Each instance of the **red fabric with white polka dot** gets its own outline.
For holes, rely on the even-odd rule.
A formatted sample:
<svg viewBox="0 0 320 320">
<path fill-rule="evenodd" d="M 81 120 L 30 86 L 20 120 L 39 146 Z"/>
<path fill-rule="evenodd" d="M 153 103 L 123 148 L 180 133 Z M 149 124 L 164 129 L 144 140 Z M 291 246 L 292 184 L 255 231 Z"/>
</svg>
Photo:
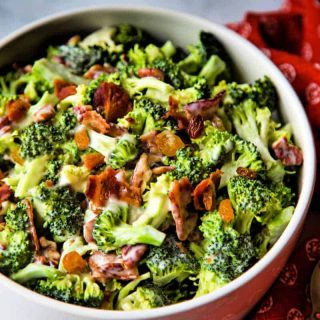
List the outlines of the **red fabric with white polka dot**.
<svg viewBox="0 0 320 320">
<path fill-rule="evenodd" d="M 319 157 L 320 158 L 320 71 L 320 0 L 286 0 L 283 7 L 279 11 L 264 13 L 247 13 L 242 22 L 229 24 L 229 27 L 259 47 L 280 69 L 296 91 L 304 105 L 308 116 L 313 128 Z M 311 303 L 309 293 L 309 284 L 312 271 L 316 263 L 320 258 L 320 207 L 319 196 L 320 184 L 318 179 L 315 196 L 299 244 L 285 267 L 272 287 L 248 318 L 256 320 L 298 320 L 307 319 L 311 312 Z"/>
</svg>

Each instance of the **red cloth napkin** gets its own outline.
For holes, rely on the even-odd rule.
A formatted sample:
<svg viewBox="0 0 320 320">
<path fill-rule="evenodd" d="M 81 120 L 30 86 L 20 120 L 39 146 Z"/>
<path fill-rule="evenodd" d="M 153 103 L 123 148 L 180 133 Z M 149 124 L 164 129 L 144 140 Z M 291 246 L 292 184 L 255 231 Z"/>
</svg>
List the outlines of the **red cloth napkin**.
<svg viewBox="0 0 320 320">
<path fill-rule="evenodd" d="M 320 136 L 320 0 L 286 0 L 283 6 L 279 11 L 264 13 L 257 13 L 249 12 L 240 23 L 228 24 L 229 27 L 256 45 L 276 64 L 290 82 L 302 101 L 313 128 L 317 148 L 317 152 L 319 156 Z M 285 267 L 272 287 L 248 318 L 256 320 L 297 320 L 306 319 L 311 312 L 311 303 L 309 295 L 309 284 L 312 271 L 316 263 L 320 258 L 320 220 L 319 187 L 320 183 L 318 178 L 315 196 L 299 244 Z"/>
</svg>

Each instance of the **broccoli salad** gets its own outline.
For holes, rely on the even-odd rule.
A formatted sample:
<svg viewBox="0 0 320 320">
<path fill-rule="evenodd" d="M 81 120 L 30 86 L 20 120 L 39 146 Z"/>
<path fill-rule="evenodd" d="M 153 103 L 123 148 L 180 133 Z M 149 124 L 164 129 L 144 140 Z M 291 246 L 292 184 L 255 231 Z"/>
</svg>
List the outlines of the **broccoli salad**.
<svg viewBox="0 0 320 320">
<path fill-rule="evenodd" d="M 160 307 L 195 298 L 218 289 L 241 275 L 263 256 L 278 239 L 294 214 L 296 173 L 303 160 L 301 150 L 294 144 L 290 125 L 279 121 L 277 92 L 267 75 L 250 84 L 236 82 L 230 57 L 213 34 L 201 30 L 198 42 L 185 50 L 174 45 L 170 40 L 162 42 L 135 26 L 123 24 L 104 28 L 84 37 L 74 36 L 64 44 L 50 46 L 45 57 L 25 66 L 14 65 L 12 69 L 0 76 L 0 271 L 15 281 L 43 295 L 68 303 L 109 310 L 136 310 Z"/>
</svg>

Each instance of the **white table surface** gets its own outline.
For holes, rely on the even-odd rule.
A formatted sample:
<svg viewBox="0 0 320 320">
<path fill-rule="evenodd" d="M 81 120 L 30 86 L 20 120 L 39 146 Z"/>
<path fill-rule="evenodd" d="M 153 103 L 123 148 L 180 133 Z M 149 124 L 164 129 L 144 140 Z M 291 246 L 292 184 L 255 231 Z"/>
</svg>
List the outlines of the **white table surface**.
<svg viewBox="0 0 320 320">
<path fill-rule="evenodd" d="M 88 1 L 82 0 L 0 0 L 0 39 L 18 28 L 39 18 L 66 10 L 97 5 L 125 5 L 148 6 L 154 6 L 173 9 L 190 13 L 204 17 L 215 22 L 221 23 L 232 22 L 240 20 L 246 10 L 257 11 L 272 10 L 280 7 L 282 0 L 176 0 L 136 0 L 132 1 L 126 0 L 92 0 Z M 66 315 L 65 317 L 57 316 L 52 310 L 48 311 L 43 308 L 23 299 L 8 290 L 0 288 L 0 320 L 76 320 L 76 317 Z"/>
</svg>

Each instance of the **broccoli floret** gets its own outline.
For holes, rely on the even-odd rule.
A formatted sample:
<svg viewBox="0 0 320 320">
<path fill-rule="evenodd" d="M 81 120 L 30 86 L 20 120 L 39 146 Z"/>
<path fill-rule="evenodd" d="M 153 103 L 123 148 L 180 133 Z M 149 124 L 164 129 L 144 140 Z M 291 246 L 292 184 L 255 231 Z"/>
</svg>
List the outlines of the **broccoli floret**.
<svg viewBox="0 0 320 320">
<path fill-rule="evenodd" d="M 61 64 L 45 58 L 43 58 L 35 62 L 33 66 L 32 73 L 41 79 L 43 79 L 52 86 L 55 79 L 56 80 L 63 80 L 77 85 L 84 84 L 89 84 L 89 80 L 82 77 L 77 76 L 71 73 L 69 69 L 65 66 Z"/>
<path fill-rule="evenodd" d="M 167 305 L 169 302 L 168 298 L 160 287 L 154 285 L 150 285 L 139 286 L 135 291 L 119 301 L 118 304 L 118 309 L 126 311 L 139 310 L 143 310 L 161 307 Z"/>
<path fill-rule="evenodd" d="M 43 177 L 43 181 L 51 180 L 55 185 L 58 181 L 59 179 L 59 173 L 63 164 L 63 161 L 59 159 L 53 159 L 48 162 L 46 166 L 46 170 L 44 175 Z"/>
<path fill-rule="evenodd" d="M 227 183 L 231 177 L 237 175 L 237 171 L 238 167 L 247 168 L 257 173 L 263 174 L 265 170 L 265 166 L 260 154 L 257 150 L 256 146 L 250 142 L 246 141 L 235 135 L 232 139 L 234 146 L 233 150 L 229 154 L 222 167 L 221 166 L 221 171 L 223 172 L 220 183 L 220 188 L 224 187 Z"/>
<path fill-rule="evenodd" d="M 51 124 L 46 124 L 41 122 L 39 123 L 35 123 L 23 129 L 20 133 L 19 138 L 21 142 L 20 152 L 23 158 L 34 158 L 43 155 L 47 154 L 51 154 L 57 146 L 65 141 L 65 135 L 62 135 L 59 129 Z"/>
<path fill-rule="evenodd" d="M 292 189 L 286 186 L 283 182 L 279 182 L 279 183 L 272 184 L 270 187 L 273 192 L 274 192 L 281 203 L 281 205 L 283 208 L 288 207 L 294 205 L 294 202 L 295 194 L 292 190 Z"/>
<path fill-rule="evenodd" d="M 231 118 L 236 131 L 241 138 L 254 144 L 260 153 L 262 158 L 265 163 L 267 170 L 267 176 L 274 182 L 282 181 L 285 174 L 285 170 L 280 160 L 275 160 L 270 153 L 268 146 L 269 144 L 269 138 L 271 119 L 271 114 L 269 108 L 259 108 L 255 102 L 251 100 L 245 100 L 244 102 L 231 109 Z"/>
<path fill-rule="evenodd" d="M 0 239 L 5 237 L 2 233 L 6 233 L 6 239 L 7 243 L 4 250 L 0 252 L 0 271 L 6 275 L 10 275 L 23 268 L 32 261 L 33 255 L 32 245 L 29 239 L 29 235 L 26 231 L 20 230 L 15 232 L 11 232 L 7 227 L 4 230 L 0 232 Z M 20 227 L 20 223 L 24 221 L 20 220 L 20 222 L 13 227 Z"/>
<path fill-rule="evenodd" d="M 128 162 L 133 160 L 137 157 L 138 153 L 138 141 L 136 137 L 136 136 L 129 134 L 124 134 L 119 140 L 116 145 L 114 149 L 111 153 L 109 157 L 108 162 L 114 169 L 122 168 Z"/>
<path fill-rule="evenodd" d="M 165 237 L 165 234 L 150 226 L 134 226 L 127 223 L 128 219 L 129 209 L 127 205 L 121 204 L 115 201 L 109 201 L 107 208 L 99 215 L 95 223 L 93 231 L 93 236 L 100 248 L 106 251 L 108 251 L 119 248 L 125 245 L 131 245 L 139 243 L 143 243 L 158 246 L 162 243 Z"/>
<path fill-rule="evenodd" d="M 157 178 L 156 182 L 150 184 L 150 190 L 143 195 L 143 199 L 145 203 L 145 208 L 143 212 L 139 218 L 132 224 L 135 226 L 150 225 L 155 228 L 158 228 L 164 223 L 168 216 L 169 210 L 169 200 L 168 195 L 171 183 L 168 175 L 163 174 Z"/>
<path fill-rule="evenodd" d="M 241 234 L 232 228 L 231 224 L 226 225 L 222 219 L 218 211 L 216 211 L 206 213 L 202 218 L 202 222 L 199 228 L 202 232 L 204 237 L 202 244 L 205 253 L 201 262 L 201 269 L 198 276 L 199 280 L 199 287 L 196 296 L 208 293 L 217 289 L 240 275 L 253 264 L 256 258 L 256 251 L 252 240 L 250 234 Z"/>
<path fill-rule="evenodd" d="M 68 165 L 64 165 L 61 170 L 59 182 L 59 186 L 63 186 L 70 185 L 73 190 L 77 192 L 85 193 L 88 178 L 90 174 L 90 172 L 86 167 L 82 166 Z"/>
<path fill-rule="evenodd" d="M 187 177 L 194 186 L 204 179 L 208 177 L 208 175 L 212 172 L 212 168 L 206 166 L 201 158 L 199 151 L 195 151 L 192 147 L 186 147 L 181 149 L 177 150 L 176 155 L 176 159 L 170 161 L 170 165 L 172 165 L 176 168 L 173 171 L 169 172 L 169 177 L 174 180 L 179 180 L 183 178 L 183 177 Z"/>
<path fill-rule="evenodd" d="M 98 284 L 95 283 L 91 276 L 85 275 L 67 274 L 67 275 L 53 279 L 47 279 L 38 281 L 35 287 L 35 291 L 42 294 L 64 302 L 90 307 L 98 308 L 101 306 L 104 296 L 103 292 L 100 288 Z"/>
<path fill-rule="evenodd" d="M 18 165 L 21 170 L 18 176 L 17 184 L 15 188 L 15 196 L 19 198 L 28 196 L 30 192 L 30 189 L 38 185 L 42 179 L 44 175 L 47 162 L 48 161 L 47 156 L 43 156 L 34 159 L 30 161 L 26 161 L 22 167 Z"/>
<path fill-rule="evenodd" d="M 267 224 L 271 218 L 282 210 L 281 201 L 273 191 L 261 181 L 257 180 L 252 180 L 239 176 L 231 177 L 227 184 L 228 192 L 232 205 L 235 210 L 235 218 L 234 225 L 235 229 L 241 233 L 250 233 L 251 224 L 254 218 L 262 224 Z"/>
<path fill-rule="evenodd" d="M 6 225 L 10 230 L 14 231 L 23 230 L 27 231 L 26 230 L 28 226 L 28 222 L 29 220 L 27 212 L 27 206 L 25 202 L 21 201 L 14 205 L 10 207 L 7 211 L 5 218 Z"/>
<path fill-rule="evenodd" d="M 34 205 L 43 221 L 43 226 L 49 230 L 53 236 L 54 240 L 57 242 L 63 242 L 70 237 L 80 234 L 83 224 L 84 213 L 81 207 L 82 199 L 79 194 L 73 192 L 67 187 L 46 188 L 45 186 L 41 185 L 32 192 L 34 200 Z"/>
<path fill-rule="evenodd" d="M 204 77 L 206 79 L 209 86 L 212 86 L 215 82 L 218 77 L 226 71 L 226 64 L 220 57 L 216 55 L 212 55 L 206 63 L 201 70 L 199 74 L 200 77 Z"/>
<path fill-rule="evenodd" d="M 30 263 L 22 269 L 15 273 L 10 276 L 12 280 L 22 284 L 31 283 L 35 280 L 45 278 L 52 279 L 52 280 L 57 278 L 63 276 L 65 273 L 56 269 L 53 267 L 45 265 L 34 263 Z"/>
<path fill-rule="evenodd" d="M 200 150 L 199 154 L 201 158 L 205 164 L 210 166 L 215 165 L 221 161 L 225 155 L 231 151 L 234 147 L 233 138 L 232 134 L 226 131 L 222 131 L 214 127 L 210 121 L 204 121 L 204 129 L 200 137 L 192 140 L 192 142 L 197 144 Z"/>
<path fill-rule="evenodd" d="M 79 150 L 75 141 L 76 140 L 70 140 L 59 147 L 59 159 L 65 164 L 71 164 L 75 165 L 79 164 L 79 163 L 81 159 L 80 154 L 80 150 Z"/>
<path fill-rule="evenodd" d="M 116 147 L 117 143 L 117 139 L 106 135 L 100 134 L 95 131 L 91 130 L 88 130 L 90 141 L 89 147 L 100 153 L 107 159 L 108 159 L 110 155 L 114 150 Z"/>
<path fill-rule="evenodd" d="M 57 128 L 59 128 L 60 132 L 65 135 L 68 135 L 72 129 L 73 130 L 76 127 L 77 123 L 77 118 L 73 111 L 69 109 L 67 110 L 58 112 L 54 119 L 54 123 Z"/>
<path fill-rule="evenodd" d="M 199 271 L 199 264 L 195 257 L 185 248 L 183 247 L 181 243 L 178 243 L 174 237 L 168 235 L 165 240 L 163 244 L 159 247 L 151 247 L 148 255 L 146 258 L 146 264 L 149 269 L 151 273 L 154 284 L 161 286 L 163 286 L 169 283 L 174 280 L 181 282 L 187 278 L 198 273 Z"/>
<path fill-rule="evenodd" d="M 77 45 L 63 45 L 55 48 L 55 54 L 62 58 L 64 63 L 73 73 L 77 75 L 81 75 L 85 73 L 90 67 L 96 64 L 102 64 L 108 61 L 108 51 L 100 47 L 96 46 L 95 47 L 83 48 Z"/>
</svg>

